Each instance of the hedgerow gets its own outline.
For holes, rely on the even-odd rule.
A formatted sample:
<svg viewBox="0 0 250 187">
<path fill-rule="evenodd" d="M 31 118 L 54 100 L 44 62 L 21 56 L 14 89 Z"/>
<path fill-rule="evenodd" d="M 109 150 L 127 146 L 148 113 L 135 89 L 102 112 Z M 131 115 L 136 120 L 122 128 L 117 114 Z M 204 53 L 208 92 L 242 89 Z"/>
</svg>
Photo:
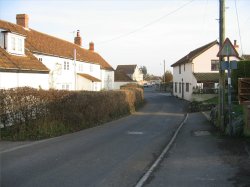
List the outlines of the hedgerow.
<svg viewBox="0 0 250 187">
<path fill-rule="evenodd" d="M 93 127 L 131 113 L 132 112 L 143 103 L 143 90 L 138 88 L 130 88 L 117 91 L 103 91 L 99 92 L 81 91 L 49 90 L 39 90 L 27 87 L 4 90 L 0 90 L 0 125 L 2 126 L 1 131 L 1 139 L 23 140 L 26 139 L 39 139 L 61 135 L 67 133 L 78 131 L 87 128 Z"/>
</svg>

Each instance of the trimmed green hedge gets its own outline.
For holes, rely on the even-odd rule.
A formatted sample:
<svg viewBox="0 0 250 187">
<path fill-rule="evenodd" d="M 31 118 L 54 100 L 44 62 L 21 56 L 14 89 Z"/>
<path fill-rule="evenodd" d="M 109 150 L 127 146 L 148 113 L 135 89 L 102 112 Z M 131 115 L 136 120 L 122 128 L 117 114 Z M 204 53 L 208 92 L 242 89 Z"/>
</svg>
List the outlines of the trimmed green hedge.
<svg viewBox="0 0 250 187">
<path fill-rule="evenodd" d="M 237 69 L 233 70 L 232 71 L 232 76 L 231 74 L 232 80 L 232 85 L 234 89 L 236 92 L 237 94 L 238 92 L 238 78 L 243 78 L 250 77 L 250 61 L 239 61 L 237 67 L 238 65 Z"/>
</svg>

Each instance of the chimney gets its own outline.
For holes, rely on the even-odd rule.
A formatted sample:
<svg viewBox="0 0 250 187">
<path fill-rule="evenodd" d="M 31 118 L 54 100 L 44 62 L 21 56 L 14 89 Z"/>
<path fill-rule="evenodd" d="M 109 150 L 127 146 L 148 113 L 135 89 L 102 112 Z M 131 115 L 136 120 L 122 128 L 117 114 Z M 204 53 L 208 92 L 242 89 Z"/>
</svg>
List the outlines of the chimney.
<svg viewBox="0 0 250 187">
<path fill-rule="evenodd" d="M 237 40 L 234 40 L 234 47 L 238 53 L 239 47 L 238 43 L 237 45 Z"/>
<path fill-rule="evenodd" d="M 16 24 L 17 24 L 25 28 L 29 28 L 28 27 L 29 18 L 27 14 L 17 14 L 16 17 Z"/>
<path fill-rule="evenodd" d="M 82 46 L 82 39 L 80 35 L 80 31 L 78 29 L 77 31 L 77 35 L 74 39 L 74 43 L 80 46 Z"/>
<path fill-rule="evenodd" d="M 90 51 L 94 51 L 94 44 L 95 43 L 91 42 L 89 44 L 89 49 Z"/>
</svg>

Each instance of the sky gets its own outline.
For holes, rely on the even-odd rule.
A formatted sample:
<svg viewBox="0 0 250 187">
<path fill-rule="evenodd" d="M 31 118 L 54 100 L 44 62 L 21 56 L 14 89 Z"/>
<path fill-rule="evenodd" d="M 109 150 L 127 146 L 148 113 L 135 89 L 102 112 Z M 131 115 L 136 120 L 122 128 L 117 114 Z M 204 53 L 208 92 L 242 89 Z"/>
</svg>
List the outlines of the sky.
<svg viewBox="0 0 250 187">
<path fill-rule="evenodd" d="M 0 19 L 14 23 L 16 23 L 16 14 L 25 13 L 29 15 L 29 27 L 33 29 L 68 41 L 73 42 L 76 34 L 76 30 L 79 30 L 82 37 L 83 47 L 88 49 L 89 42 L 94 42 L 96 51 L 114 68 L 120 64 L 136 64 L 139 66 L 146 66 L 148 73 L 161 76 L 164 71 L 164 61 L 165 59 L 166 70 L 172 71 L 171 65 L 187 54 L 191 51 L 215 40 L 219 40 L 219 0 L 0 0 Z M 250 54 L 250 14 L 249 10 L 250 4 L 250 0 L 225 0 L 226 5 L 225 20 L 225 37 L 227 37 L 232 41 L 237 40 L 240 54 Z"/>
</svg>

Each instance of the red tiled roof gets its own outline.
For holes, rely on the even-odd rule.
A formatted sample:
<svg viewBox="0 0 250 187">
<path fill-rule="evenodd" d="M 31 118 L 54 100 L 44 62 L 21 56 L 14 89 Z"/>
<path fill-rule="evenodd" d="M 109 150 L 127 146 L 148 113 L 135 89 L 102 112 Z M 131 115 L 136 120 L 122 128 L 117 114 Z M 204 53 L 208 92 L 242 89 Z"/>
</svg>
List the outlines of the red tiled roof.
<svg viewBox="0 0 250 187">
<path fill-rule="evenodd" d="M 34 53 L 38 53 L 67 58 L 72 59 L 74 58 L 74 49 L 76 49 L 76 58 L 78 61 L 82 61 L 86 62 L 95 63 L 100 65 L 102 69 L 109 70 L 113 71 L 113 69 L 98 53 L 84 49 L 79 46 L 75 44 L 55 37 L 36 31 L 32 29 L 27 30 L 25 29 L 21 26 L 1 20 L 0 21 L 0 28 L 8 30 L 12 32 L 18 33 L 26 36 L 25 45 L 25 47 Z"/>
<path fill-rule="evenodd" d="M 94 77 L 88 74 L 79 73 L 77 74 L 91 81 L 96 82 L 101 82 L 101 80 Z"/>
<path fill-rule="evenodd" d="M 196 57 L 208 49 L 217 44 L 219 44 L 217 40 L 214 41 L 203 46 L 192 51 L 188 54 L 170 66 L 173 67 L 183 64 L 190 62 Z"/>
<path fill-rule="evenodd" d="M 40 72 L 49 73 L 49 69 L 38 60 L 32 53 L 27 50 L 25 50 L 25 56 L 20 56 L 12 55 L 7 52 L 4 49 L 0 48 L 0 70 L 3 71 L 23 71 L 36 72 Z"/>
</svg>

